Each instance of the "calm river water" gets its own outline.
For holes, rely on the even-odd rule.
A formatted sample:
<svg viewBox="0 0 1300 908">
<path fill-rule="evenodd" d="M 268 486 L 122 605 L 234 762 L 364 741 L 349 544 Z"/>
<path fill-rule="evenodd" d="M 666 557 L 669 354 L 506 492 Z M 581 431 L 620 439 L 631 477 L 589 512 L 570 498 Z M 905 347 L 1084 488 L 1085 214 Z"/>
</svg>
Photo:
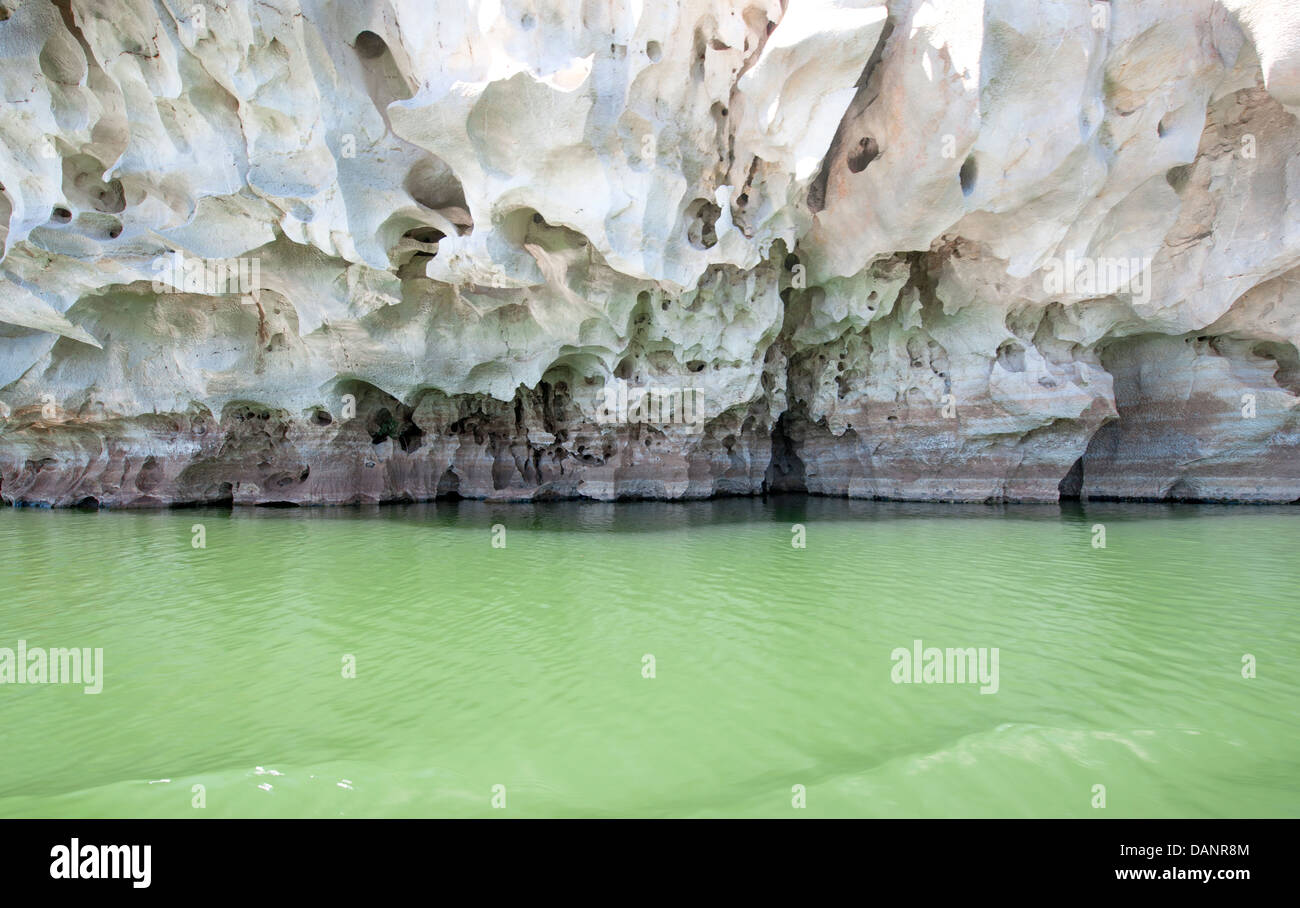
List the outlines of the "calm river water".
<svg viewBox="0 0 1300 908">
<path fill-rule="evenodd" d="M 497 505 L 466 502 L 356 509 L 123 512 L 0 511 L 0 648 L 38 650 L 78 646 L 102 651 L 102 692 L 87 695 L 84 684 L 0 683 L 0 816 L 1191 816 L 1300 816 L 1300 508 L 1139 505 L 987 506 L 914 505 L 797 498 L 696 503 Z M 950 674 L 948 647 L 983 657 L 984 681 Z"/>
</svg>

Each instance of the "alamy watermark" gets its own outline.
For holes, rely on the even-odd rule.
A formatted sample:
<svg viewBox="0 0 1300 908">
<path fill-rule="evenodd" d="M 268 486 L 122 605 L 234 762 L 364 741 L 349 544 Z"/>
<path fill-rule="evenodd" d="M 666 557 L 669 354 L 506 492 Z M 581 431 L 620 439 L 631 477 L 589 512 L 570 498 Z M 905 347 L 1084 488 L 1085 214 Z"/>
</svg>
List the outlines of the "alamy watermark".
<svg viewBox="0 0 1300 908">
<path fill-rule="evenodd" d="M 1064 258 L 1055 257 L 1048 259 L 1044 266 L 1043 291 L 1052 295 L 1108 296 L 1119 293 L 1129 293 L 1135 302 L 1146 303 L 1151 297 L 1150 274 L 1151 258 L 1076 257 L 1072 252 L 1067 252 Z"/>
<path fill-rule="evenodd" d="M 218 259 L 188 258 L 180 251 L 154 261 L 155 279 L 150 283 L 154 293 L 193 293 L 211 296 L 222 295 L 245 295 L 258 299 L 261 290 L 260 259 L 256 257 Z"/>
<path fill-rule="evenodd" d="M 980 683 L 980 694 L 996 694 L 999 688 L 999 649 L 983 647 L 948 648 L 924 647 L 921 639 L 914 639 L 912 648 L 898 647 L 891 652 L 891 660 L 894 664 L 890 674 L 894 684 L 912 683 L 937 684 Z"/>
<path fill-rule="evenodd" d="M 86 694 L 98 694 L 103 690 L 103 648 L 58 648 L 28 647 L 26 640 L 20 639 L 16 649 L 0 646 L 0 684 L 82 684 Z"/>
<path fill-rule="evenodd" d="M 596 414 L 597 422 L 602 425 L 645 423 L 665 425 L 672 424 L 690 425 L 696 432 L 702 430 L 706 416 L 705 398 L 702 389 L 687 387 L 652 386 L 640 387 L 618 381 L 605 384 L 603 401 Z"/>
<path fill-rule="evenodd" d="M 131 879 L 133 888 L 148 888 L 151 883 L 151 845 L 108 845 L 80 844 L 79 838 L 71 838 L 69 845 L 56 845 L 51 850 L 50 877 L 54 879 Z"/>
</svg>

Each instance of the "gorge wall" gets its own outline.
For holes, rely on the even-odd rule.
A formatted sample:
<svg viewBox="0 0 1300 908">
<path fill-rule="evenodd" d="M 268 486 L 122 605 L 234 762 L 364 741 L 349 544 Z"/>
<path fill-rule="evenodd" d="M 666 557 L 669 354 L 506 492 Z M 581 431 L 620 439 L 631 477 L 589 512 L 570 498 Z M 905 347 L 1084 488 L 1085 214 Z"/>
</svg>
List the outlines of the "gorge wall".
<svg viewBox="0 0 1300 908">
<path fill-rule="evenodd" d="M 898 499 L 1054 501 L 1063 496 L 1294 502 L 1300 495 L 1300 8 L 1289 0 L 355 0 L 0 0 L 0 499 L 21 505 L 141 507 L 188 503 L 343 503 L 435 498 L 691 498 L 782 491 Z M 651 387 L 696 391 L 705 413 L 692 423 L 608 413 L 608 395 Z"/>
</svg>

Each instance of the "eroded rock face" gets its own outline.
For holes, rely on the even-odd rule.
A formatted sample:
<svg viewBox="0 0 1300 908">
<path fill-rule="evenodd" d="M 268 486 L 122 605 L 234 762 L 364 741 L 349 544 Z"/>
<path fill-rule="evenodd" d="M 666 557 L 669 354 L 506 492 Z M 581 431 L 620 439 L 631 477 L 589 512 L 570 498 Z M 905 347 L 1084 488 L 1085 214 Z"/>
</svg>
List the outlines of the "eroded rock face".
<svg viewBox="0 0 1300 908">
<path fill-rule="evenodd" d="M 0 136 L 0 499 L 19 504 L 145 506 L 198 502 L 319 504 L 430 498 L 692 498 L 798 489 L 828 495 L 956 500 L 1055 500 L 1060 496 L 1300 500 L 1300 17 L 1288 0 L 782 0 L 386 2 L 107 0 L 0 0 Z"/>
</svg>

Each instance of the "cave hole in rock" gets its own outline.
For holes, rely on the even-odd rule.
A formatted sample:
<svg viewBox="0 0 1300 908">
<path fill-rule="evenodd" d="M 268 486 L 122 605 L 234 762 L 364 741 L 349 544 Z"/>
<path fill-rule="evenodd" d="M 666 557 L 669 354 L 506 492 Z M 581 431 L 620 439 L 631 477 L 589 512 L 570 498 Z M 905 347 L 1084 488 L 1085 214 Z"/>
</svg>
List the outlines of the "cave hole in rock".
<svg viewBox="0 0 1300 908">
<path fill-rule="evenodd" d="M 707 39 L 704 31 L 698 25 L 694 32 L 692 46 L 692 54 L 691 77 L 694 82 L 703 82 L 705 75 L 705 66 L 707 46 Z"/>
<path fill-rule="evenodd" d="M 271 415 L 270 410 L 260 405 L 253 403 L 233 401 L 225 406 L 222 411 L 221 420 L 223 424 L 232 423 L 252 423 L 269 421 Z"/>
<path fill-rule="evenodd" d="M 1080 456 L 1074 463 L 1058 485 L 1058 498 L 1063 501 L 1080 500 L 1082 493 L 1084 469 L 1084 457 Z"/>
<path fill-rule="evenodd" d="M 959 173 L 959 179 L 962 192 L 966 196 L 970 196 L 974 190 L 978 172 L 977 164 L 974 154 L 966 158 L 961 167 Z"/>
<path fill-rule="evenodd" d="M 69 223 L 72 219 L 72 214 L 69 209 L 62 207 L 54 207 L 51 218 L 56 223 L 64 224 Z"/>
<path fill-rule="evenodd" d="M 547 252 L 553 253 L 567 250 L 582 249 L 588 247 L 588 241 L 582 234 L 562 224 L 552 224 L 539 211 L 525 207 L 512 210 L 502 217 L 500 230 L 502 234 L 513 246 L 520 248 L 532 244 Z"/>
<path fill-rule="evenodd" d="M 686 212 L 688 241 L 695 249 L 710 249 L 717 244 L 716 222 L 722 211 L 714 202 L 705 199 L 696 199 L 688 207 Z"/>
<path fill-rule="evenodd" d="M 336 394 L 340 399 L 349 394 L 354 398 L 355 416 L 375 446 L 390 438 L 401 451 L 409 453 L 418 449 L 423 443 L 424 432 L 412 421 L 413 409 L 376 386 L 361 380 L 348 379 L 339 381 L 336 386 Z"/>
<path fill-rule="evenodd" d="M 1181 477 L 1168 488 L 1160 500 L 1168 502 L 1183 503 L 1196 503 L 1203 501 L 1196 486 L 1185 477 Z"/>
<path fill-rule="evenodd" d="M 436 244 L 446 236 L 443 232 L 434 227 L 425 226 L 410 229 L 403 234 L 404 237 L 426 244 Z"/>
<path fill-rule="evenodd" d="M 636 306 L 633 311 L 643 310 L 648 311 L 651 305 L 651 293 L 647 290 L 639 291 L 636 297 Z"/>
<path fill-rule="evenodd" d="M 850 153 L 847 159 L 848 170 L 853 173 L 860 173 L 880 154 L 879 147 L 875 139 L 871 137 L 862 137 Z"/>
<path fill-rule="evenodd" d="M 409 420 L 409 414 L 404 417 L 393 413 L 388 407 L 379 407 L 367 421 L 367 431 L 370 435 L 372 443 L 377 445 L 390 438 L 394 439 L 402 451 L 411 451 L 418 447 L 424 433 Z"/>
<path fill-rule="evenodd" d="M 205 505 L 224 507 L 233 507 L 233 484 L 227 481 L 223 481 L 209 486 L 205 490 L 201 498 L 201 503 Z"/>
<path fill-rule="evenodd" d="M 788 410 L 782 413 L 773 426 L 771 437 L 771 458 L 765 474 L 762 489 L 764 494 L 798 493 L 807 495 L 806 468 L 799 455 L 796 428 L 801 417 Z"/>
<path fill-rule="evenodd" d="M 125 191 L 120 179 L 104 180 L 106 168 L 100 160 L 91 155 L 83 153 L 64 157 L 62 161 L 62 187 L 65 198 L 79 209 L 89 209 L 110 214 L 118 214 L 124 211 L 126 206 Z"/>
<path fill-rule="evenodd" d="M 454 501 L 461 500 L 462 496 L 459 491 L 460 485 L 460 476 L 449 466 L 439 478 L 434 496 L 439 499 L 445 499 Z"/>
<path fill-rule="evenodd" d="M 368 60 L 376 59 L 384 55 L 389 50 L 386 42 L 378 35 L 372 31 L 363 30 L 355 37 L 354 47 L 359 57 Z"/>
<path fill-rule="evenodd" d="M 468 210 L 462 185 L 446 163 L 431 154 L 413 165 L 402 186 L 417 204 L 437 212 L 456 227 L 458 235 L 467 235 L 472 232 L 473 222 Z"/>
<path fill-rule="evenodd" d="M 623 358 L 616 366 L 613 373 L 615 377 L 627 381 L 632 380 L 639 381 L 640 377 L 636 370 L 636 361 L 634 356 L 628 355 Z"/>
<path fill-rule="evenodd" d="M 1189 164 L 1173 167 L 1166 172 L 1166 180 L 1169 186 L 1177 193 L 1181 195 L 1189 180 L 1193 165 Z"/>
<path fill-rule="evenodd" d="M 161 483 L 163 479 L 162 470 L 155 456 L 149 455 L 143 462 L 135 480 L 136 490 L 147 493 L 154 491 Z"/>
<path fill-rule="evenodd" d="M 661 61 L 662 57 L 662 48 L 660 42 L 652 40 L 647 42 L 646 47 L 646 54 L 652 63 L 657 63 Z"/>
<path fill-rule="evenodd" d="M 1025 352 L 1025 347 L 1014 340 L 1005 340 L 999 345 L 996 355 L 997 362 L 1005 371 L 1018 373 L 1026 371 Z"/>
<path fill-rule="evenodd" d="M 427 277 L 427 264 L 438 255 L 438 243 L 445 238 L 444 232 L 435 227 L 424 224 L 420 224 L 410 228 L 403 232 L 397 247 L 390 251 L 390 258 L 397 266 L 397 276 L 401 281 Z"/>
<path fill-rule="evenodd" d="M 306 481 L 310 474 L 310 467 L 305 465 L 301 469 L 281 472 L 265 479 L 262 484 L 263 488 L 271 488 L 284 489 L 295 485 L 299 485 Z"/>
<path fill-rule="evenodd" d="M 377 110 L 387 123 L 387 107 L 397 101 L 408 100 L 414 96 L 414 80 L 407 77 L 388 45 L 379 35 L 367 30 L 359 33 L 352 45 L 362 66 L 366 89 Z"/>
<path fill-rule="evenodd" d="M 1273 379 L 1279 387 L 1294 395 L 1300 396 L 1300 353 L 1295 346 L 1287 343 L 1263 342 L 1253 346 L 1251 350 L 1252 355 L 1273 361 L 1276 365 L 1273 375 Z"/>
</svg>

